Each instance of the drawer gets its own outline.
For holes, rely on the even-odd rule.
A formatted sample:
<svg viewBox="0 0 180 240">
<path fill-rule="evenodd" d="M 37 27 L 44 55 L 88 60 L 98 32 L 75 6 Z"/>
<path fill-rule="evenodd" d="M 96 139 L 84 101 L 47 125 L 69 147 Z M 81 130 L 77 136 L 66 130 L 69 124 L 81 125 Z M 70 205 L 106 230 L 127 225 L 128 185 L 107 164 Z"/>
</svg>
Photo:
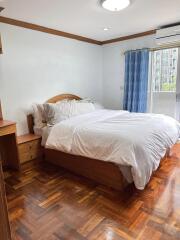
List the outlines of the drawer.
<svg viewBox="0 0 180 240">
<path fill-rule="evenodd" d="M 19 151 L 19 157 L 20 163 L 23 163 L 34 159 L 41 156 L 42 154 L 43 153 L 39 150 L 40 151 L 31 151 L 23 153 L 20 153 Z"/>
<path fill-rule="evenodd" d="M 16 125 L 15 124 L 11 124 L 13 125 L 6 126 L 0 129 L 0 136 L 5 136 L 11 134 L 15 134 L 16 132 Z"/>
<path fill-rule="evenodd" d="M 24 153 L 28 151 L 35 150 L 41 148 L 41 144 L 39 140 L 34 140 L 36 141 L 32 141 L 24 143 L 18 145 L 18 148 L 21 153 Z"/>
<path fill-rule="evenodd" d="M 37 141 L 28 142 L 21 144 L 18 145 L 19 157 L 20 162 L 23 163 L 34 159 L 41 156 L 42 154 L 41 145 L 39 140 L 35 140 Z"/>
</svg>

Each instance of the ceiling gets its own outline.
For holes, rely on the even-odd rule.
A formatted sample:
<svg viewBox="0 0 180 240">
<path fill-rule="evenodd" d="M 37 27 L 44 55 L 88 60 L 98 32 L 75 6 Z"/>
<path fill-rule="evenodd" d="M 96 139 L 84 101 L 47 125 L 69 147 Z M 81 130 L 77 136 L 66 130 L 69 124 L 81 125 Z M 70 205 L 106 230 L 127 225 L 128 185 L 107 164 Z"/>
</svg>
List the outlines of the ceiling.
<svg viewBox="0 0 180 240">
<path fill-rule="evenodd" d="M 3 16 L 40 25 L 51 28 L 79 35 L 101 41 L 103 41 L 118 37 L 125 36 L 150 30 L 158 28 L 158 27 L 176 22 L 180 22 L 180 0 L 131 0 L 131 5 L 127 8 L 119 12 L 110 12 L 102 8 L 100 4 L 100 0 L 26 0 L 0 0 L 0 6 L 5 7 L 1 14 Z M 102 30 L 106 27 L 111 28 L 107 31 Z"/>
</svg>

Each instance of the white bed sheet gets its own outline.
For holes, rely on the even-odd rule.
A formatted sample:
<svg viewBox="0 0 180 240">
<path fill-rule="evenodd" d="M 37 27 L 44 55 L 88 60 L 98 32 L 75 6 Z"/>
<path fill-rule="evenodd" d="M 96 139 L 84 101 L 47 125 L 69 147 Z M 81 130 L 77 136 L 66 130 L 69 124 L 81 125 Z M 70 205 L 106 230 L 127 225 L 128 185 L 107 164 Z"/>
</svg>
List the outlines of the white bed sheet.
<svg viewBox="0 0 180 240">
<path fill-rule="evenodd" d="M 61 122 L 53 127 L 48 137 L 46 144 L 46 148 L 54 149 L 77 155 L 85 156 L 90 158 L 113 162 L 119 166 L 121 170 L 128 167 L 130 170 L 130 175 L 127 171 L 123 172 L 128 181 L 131 181 L 131 175 L 137 189 L 143 189 L 148 182 L 152 174 L 152 172 L 158 168 L 161 159 L 165 154 L 167 149 L 171 148 L 173 144 L 175 144 L 180 134 L 180 124 L 172 118 L 164 115 L 152 114 L 130 113 L 126 111 L 104 110 L 97 110 L 97 111 L 71 118 Z"/>
<path fill-rule="evenodd" d="M 37 136 L 38 135 L 42 137 L 41 143 L 41 146 L 45 147 L 46 142 L 52 128 L 51 126 L 43 126 L 45 127 L 37 128 L 39 127 L 34 127 L 34 132 Z"/>
<path fill-rule="evenodd" d="M 45 126 L 42 130 L 42 135 L 41 133 L 42 139 L 41 144 L 44 148 L 45 147 L 47 140 L 52 129 L 52 126 Z"/>
</svg>

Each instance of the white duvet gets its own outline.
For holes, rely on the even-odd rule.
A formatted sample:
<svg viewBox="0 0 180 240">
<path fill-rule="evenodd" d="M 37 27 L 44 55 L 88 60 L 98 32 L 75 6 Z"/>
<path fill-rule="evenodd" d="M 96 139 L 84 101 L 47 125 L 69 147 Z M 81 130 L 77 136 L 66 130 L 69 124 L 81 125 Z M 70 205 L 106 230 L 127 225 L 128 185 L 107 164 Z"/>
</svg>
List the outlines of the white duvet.
<svg viewBox="0 0 180 240">
<path fill-rule="evenodd" d="M 85 157 L 112 162 L 117 164 L 128 181 L 132 178 L 135 184 L 138 189 L 143 189 L 150 179 L 152 172 L 158 168 L 161 159 L 165 154 L 167 150 L 171 148 L 173 144 L 175 144 L 180 134 L 180 126 L 178 122 L 172 118 L 164 115 L 152 114 L 130 113 L 126 111 L 104 110 L 99 110 L 90 113 L 74 117 L 61 122 L 53 127 L 47 140 L 46 144 L 46 148 L 54 149 L 69 153 L 76 155 L 87 156 Z M 127 171 L 123 171 L 123 169 L 129 169 L 129 175 Z"/>
</svg>

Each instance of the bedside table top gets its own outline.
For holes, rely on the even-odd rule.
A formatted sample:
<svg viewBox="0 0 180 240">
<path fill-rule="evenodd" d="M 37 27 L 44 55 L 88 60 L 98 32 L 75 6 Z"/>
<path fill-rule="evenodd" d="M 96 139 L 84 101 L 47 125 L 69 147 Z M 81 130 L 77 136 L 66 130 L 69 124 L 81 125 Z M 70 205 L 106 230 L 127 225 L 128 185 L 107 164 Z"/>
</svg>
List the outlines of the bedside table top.
<svg viewBox="0 0 180 240">
<path fill-rule="evenodd" d="M 5 120 L 0 120 L 0 128 L 6 127 L 12 125 L 16 124 L 16 122 Z"/>
<path fill-rule="evenodd" d="M 24 135 L 18 136 L 17 139 L 17 143 L 20 144 L 27 142 L 33 141 L 34 140 L 41 139 L 41 136 L 33 134 L 26 134 Z"/>
</svg>

